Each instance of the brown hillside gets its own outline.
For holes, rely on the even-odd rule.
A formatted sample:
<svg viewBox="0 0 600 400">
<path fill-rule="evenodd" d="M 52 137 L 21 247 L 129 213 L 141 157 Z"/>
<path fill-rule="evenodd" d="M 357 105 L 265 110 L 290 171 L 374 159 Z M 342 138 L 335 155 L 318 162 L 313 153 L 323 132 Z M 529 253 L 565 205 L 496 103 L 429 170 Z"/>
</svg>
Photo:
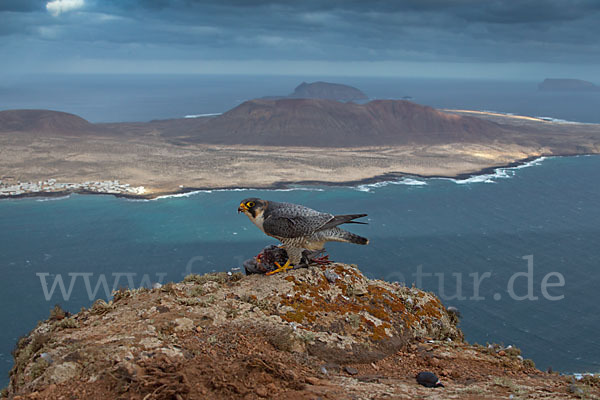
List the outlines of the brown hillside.
<svg viewBox="0 0 600 400">
<path fill-rule="evenodd" d="M 100 129 L 82 118 L 69 113 L 47 110 L 7 110 L 5 111 L 0 111 L 0 132 L 27 132 L 49 134 L 67 134 L 98 133 Z"/>
<path fill-rule="evenodd" d="M 363 105 L 320 99 L 286 99 L 272 100 L 258 99 L 245 102 L 239 106 L 199 126 L 198 132 L 187 140 L 195 142 L 219 144 L 248 144 L 263 145 L 344 147 L 382 145 L 435 144 L 462 142 L 480 143 L 491 141 L 506 132 L 500 125 L 480 119 L 443 113 L 432 108 L 401 100 L 376 100 Z"/>
<path fill-rule="evenodd" d="M 356 88 L 347 85 L 324 82 L 318 82 L 308 83 L 304 82 L 297 86 L 294 92 L 287 97 L 292 98 L 314 98 L 327 99 L 341 101 L 366 100 L 368 98 L 365 93 Z"/>
</svg>

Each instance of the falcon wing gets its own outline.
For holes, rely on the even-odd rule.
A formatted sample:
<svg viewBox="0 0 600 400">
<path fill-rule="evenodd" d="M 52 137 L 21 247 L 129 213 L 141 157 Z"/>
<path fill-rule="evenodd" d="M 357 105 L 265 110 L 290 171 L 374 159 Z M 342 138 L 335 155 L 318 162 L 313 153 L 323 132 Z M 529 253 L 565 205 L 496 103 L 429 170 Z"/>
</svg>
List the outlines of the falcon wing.
<svg viewBox="0 0 600 400">
<path fill-rule="evenodd" d="M 275 212 L 266 217 L 263 223 L 263 228 L 266 233 L 272 236 L 287 238 L 292 238 L 306 236 L 311 234 L 318 230 L 335 217 L 331 214 L 323 213 L 307 216 L 303 215 L 289 216 L 282 212 Z"/>
<path fill-rule="evenodd" d="M 357 224 L 368 224 L 364 222 L 352 221 L 355 219 L 367 216 L 367 214 L 350 214 L 346 215 L 337 215 L 330 219 L 328 222 L 319 228 L 323 230 L 335 227 L 339 225 L 348 223 Z"/>
</svg>

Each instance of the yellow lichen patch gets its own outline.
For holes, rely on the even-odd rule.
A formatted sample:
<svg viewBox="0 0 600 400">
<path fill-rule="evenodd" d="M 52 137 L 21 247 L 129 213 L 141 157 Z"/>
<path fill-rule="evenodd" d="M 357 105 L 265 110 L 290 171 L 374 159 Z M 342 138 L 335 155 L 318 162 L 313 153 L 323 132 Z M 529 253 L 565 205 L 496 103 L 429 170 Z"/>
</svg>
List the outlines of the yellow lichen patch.
<svg viewBox="0 0 600 400">
<path fill-rule="evenodd" d="M 283 278 L 295 285 L 292 293 L 280 296 L 280 304 L 294 310 L 280 315 L 284 321 L 304 324 L 305 329 L 311 329 L 311 323 L 318 322 L 319 330 L 324 326 L 336 326 L 339 332 L 362 331 L 372 340 L 381 340 L 397 334 L 401 334 L 400 329 L 408 323 L 415 323 L 419 318 L 408 313 L 402 297 L 394 291 L 376 284 L 365 285 L 364 278 L 351 268 L 346 268 L 337 264 L 333 269 L 341 278 L 334 283 L 329 283 L 321 274 L 290 277 Z M 360 315 L 360 326 L 343 316 Z M 350 287 L 361 288 L 359 292 L 348 293 Z M 377 323 L 370 320 L 371 316 L 374 321 L 382 321 Z M 423 312 L 429 313 L 430 309 Z"/>
<path fill-rule="evenodd" d="M 371 305 L 367 306 L 366 311 L 373 316 L 381 320 L 385 321 L 389 321 L 390 319 L 390 315 L 386 312 L 384 308 L 383 308 L 378 305 Z"/>
<path fill-rule="evenodd" d="M 370 313 L 382 320 L 390 320 L 389 311 L 384 317 L 385 310 L 388 310 L 394 313 L 400 313 L 404 314 L 406 312 L 406 308 L 401 298 L 396 294 L 379 286 L 369 285 L 368 289 L 372 299 L 377 300 L 372 305 L 373 312 Z"/>
<path fill-rule="evenodd" d="M 282 317 L 285 321 L 290 322 L 302 323 L 305 317 L 305 313 L 298 311 L 288 311 L 287 313 L 282 316 Z"/>
<path fill-rule="evenodd" d="M 386 331 L 387 328 L 391 328 L 390 324 L 385 322 L 381 324 L 373 327 L 373 332 L 370 338 L 375 341 L 382 340 L 389 338 L 389 336 Z"/>
<path fill-rule="evenodd" d="M 349 267 L 343 265 L 337 264 L 333 269 L 338 275 L 343 276 L 348 275 L 350 278 L 351 282 L 355 282 L 360 279 L 361 279 L 362 275 L 353 268 L 347 268 Z"/>
<path fill-rule="evenodd" d="M 441 303 L 436 299 L 434 299 L 422 305 L 420 310 L 416 311 L 416 315 L 420 317 L 441 318 L 442 315 L 440 311 L 441 307 Z"/>
<path fill-rule="evenodd" d="M 377 341 L 387 339 L 390 337 L 385 329 L 391 328 L 391 324 L 384 322 L 378 325 L 374 322 L 363 316 L 360 317 L 363 323 L 363 327 L 368 327 L 371 333 L 369 336 L 370 340 Z"/>
<path fill-rule="evenodd" d="M 402 318 L 407 328 L 412 328 L 416 322 L 420 321 L 419 320 L 415 315 L 410 313 L 407 313 L 402 315 Z"/>
</svg>

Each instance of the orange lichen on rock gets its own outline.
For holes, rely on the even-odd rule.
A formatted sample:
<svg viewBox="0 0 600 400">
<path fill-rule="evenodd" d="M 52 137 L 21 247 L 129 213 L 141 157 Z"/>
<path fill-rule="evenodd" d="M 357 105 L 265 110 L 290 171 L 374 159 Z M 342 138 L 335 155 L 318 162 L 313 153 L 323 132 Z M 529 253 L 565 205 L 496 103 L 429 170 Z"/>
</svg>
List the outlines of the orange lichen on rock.
<svg viewBox="0 0 600 400">
<path fill-rule="evenodd" d="M 283 311 L 279 314 L 283 320 L 300 324 L 306 330 L 316 332 L 325 330 L 346 335 L 351 333 L 359 342 L 368 341 L 378 341 L 395 337 L 413 336 L 411 332 L 414 325 L 419 328 L 418 332 L 425 332 L 430 336 L 436 336 L 436 328 L 441 323 L 449 328 L 442 331 L 453 339 L 461 337 L 460 331 L 450 324 L 442 304 L 433 295 L 381 281 L 367 279 L 357 268 L 342 264 L 334 264 L 328 267 L 311 268 L 283 278 L 294 285 L 291 292 L 280 295 L 280 304 Z M 333 282 L 328 281 L 324 274 L 328 268 L 340 277 Z M 350 315 L 360 315 L 362 323 L 357 329 L 355 321 L 349 320 Z M 416 302 L 416 307 L 408 308 L 407 304 Z"/>
</svg>

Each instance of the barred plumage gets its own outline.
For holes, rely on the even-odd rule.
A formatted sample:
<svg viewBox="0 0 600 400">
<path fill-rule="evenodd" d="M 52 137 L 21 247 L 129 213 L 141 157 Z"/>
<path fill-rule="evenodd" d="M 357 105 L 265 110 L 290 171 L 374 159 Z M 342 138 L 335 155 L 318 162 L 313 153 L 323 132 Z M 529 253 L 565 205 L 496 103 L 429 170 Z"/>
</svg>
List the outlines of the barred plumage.
<svg viewBox="0 0 600 400">
<path fill-rule="evenodd" d="M 244 212 L 256 226 L 260 228 L 264 233 L 281 241 L 285 248 L 289 258 L 289 264 L 296 265 L 301 263 L 303 250 L 321 250 L 326 242 L 332 241 L 353 243 L 364 245 L 368 244 L 369 240 L 340 228 L 337 226 L 346 223 L 353 223 L 364 224 L 352 220 L 366 216 L 366 214 L 334 215 L 317 211 L 301 205 L 295 204 L 269 201 L 256 198 L 249 198 L 242 201 L 238 209 L 239 212 Z"/>
</svg>

